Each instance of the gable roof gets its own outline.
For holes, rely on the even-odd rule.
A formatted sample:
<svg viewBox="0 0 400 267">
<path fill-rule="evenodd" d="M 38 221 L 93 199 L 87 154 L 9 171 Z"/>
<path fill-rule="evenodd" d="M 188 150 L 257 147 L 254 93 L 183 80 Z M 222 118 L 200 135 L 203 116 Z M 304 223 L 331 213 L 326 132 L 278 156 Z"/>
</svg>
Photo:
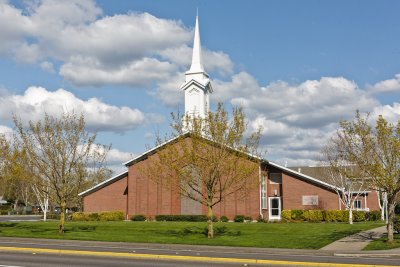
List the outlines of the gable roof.
<svg viewBox="0 0 400 267">
<path fill-rule="evenodd" d="M 249 158 L 257 159 L 261 161 L 261 163 L 268 164 L 284 172 L 289 173 L 304 180 L 324 187 L 333 190 L 337 190 L 341 191 L 341 189 L 331 184 L 305 174 L 286 167 L 284 167 L 278 164 L 259 157 L 255 155 L 249 153 L 245 153 Z M 152 155 L 165 146 L 176 141 L 180 138 L 190 136 L 190 132 L 185 132 L 185 133 L 170 139 L 151 149 L 123 163 L 127 167 L 128 167 L 148 158 L 148 156 Z M 121 179 L 128 175 L 128 171 L 119 174 L 83 192 L 79 193 L 79 196 L 85 196 Z M 231 148 L 232 150 L 237 152 L 244 153 L 235 149 Z M 213 142 L 213 141 L 203 136 L 203 138 L 209 141 Z"/>
<path fill-rule="evenodd" d="M 93 187 L 86 190 L 78 194 L 78 196 L 85 196 L 92 193 L 97 191 L 123 178 L 128 176 L 128 170 L 125 171 L 110 178 L 98 184 Z"/>
<path fill-rule="evenodd" d="M 290 168 L 284 167 L 275 163 L 269 161 L 268 163 L 272 166 L 286 172 L 294 175 L 298 177 L 302 178 L 307 181 L 318 184 L 324 187 L 326 187 L 330 189 L 342 191 L 340 188 L 333 185 L 329 183 L 313 177 L 300 172 L 294 170 Z"/>
<path fill-rule="evenodd" d="M 151 149 L 132 159 L 124 163 L 123 164 L 128 167 L 140 161 L 145 159 L 150 155 L 154 154 L 165 146 L 176 141 L 180 138 L 185 138 L 190 136 L 190 133 L 191 132 L 187 131 L 182 134 L 170 139 Z M 246 155 L 250 158 L 259 160 L 264 161 L 264 159 L 250 153 L 243 152 L 231 147 L 227 147 L 230 149 L 239 153 L 242 153 Z M 205 136 L 202 136 L 203 139 L 211 142 L 215 144 L 216 144 L 216 142 L 210 139 Z"/>
</svg>

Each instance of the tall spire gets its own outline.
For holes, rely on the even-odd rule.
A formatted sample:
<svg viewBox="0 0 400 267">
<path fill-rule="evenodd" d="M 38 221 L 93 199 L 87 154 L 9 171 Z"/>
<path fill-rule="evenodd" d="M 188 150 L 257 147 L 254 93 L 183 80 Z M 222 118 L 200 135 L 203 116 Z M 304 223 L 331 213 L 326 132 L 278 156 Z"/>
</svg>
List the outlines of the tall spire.
<svg viewBox="0 0 400 267">
<path fill-rule="evenodd" d="M 204 69 L 202 63 L 201 45 L 200 38 L 199 29 L 198 18 L 198 14 L 196 17 L 195 33 L 194 38 L 193 50 L 191 67 L 190 68 L 189 73 L 193 73 L 204 72 Z"/>
</svg>

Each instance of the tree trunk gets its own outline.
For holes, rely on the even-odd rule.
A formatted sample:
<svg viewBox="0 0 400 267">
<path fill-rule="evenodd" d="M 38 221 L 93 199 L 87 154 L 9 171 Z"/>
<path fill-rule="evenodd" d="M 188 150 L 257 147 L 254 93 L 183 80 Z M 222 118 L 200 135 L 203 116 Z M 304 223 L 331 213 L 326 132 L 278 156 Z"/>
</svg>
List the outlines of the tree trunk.
<svg viewBox="0 0 400 267">
<path fill-rule="evenodd" d="M 350 207 L 349 210 L 349 224 L 353 224 L 353 207 Z"/>
<path fill-rule="evenodd" d="M 43 211 L 44 215 L 43 216 L 43 220 L 46 221 L 47 219 L 48 203 L 48 198 L 47 196 L 44 203 L 44 207 Z"/>
<path fill-rule="evenodd" d="M 60 214 L 60 218 L 59 233 L 63 234 L 65 231 L 64 224 L 65 226 L 65 214 L 66 204 L 65 200 L 63 200 L 61 201 Z"/>
<path fill-rule="evenodd" d="M 14 210 L 18 215 L 17 207 L 18 209 L 18 199 L 16 199 L 14 203 Z"/>
<path fill-rule="evenodd" d="M 212 239 L 214 237 L 213 224 L 213 214 L 212 207 L 208 205 L 207 207 L 208 209 L 208 216 L 207 214 L 208 220 L 208 236 L 206 236 L 210 239 Z"/>
<path fill-rule="evenodd" d="M 392 243 L 394 240 L 394 236 L 393 238 L 394 233 L 394 229 L 395 209 L 395 201 L 389 201 L 388 206 L 388 214 L 387 233 L 387 241 L 388 243 Z"/>
</svg>

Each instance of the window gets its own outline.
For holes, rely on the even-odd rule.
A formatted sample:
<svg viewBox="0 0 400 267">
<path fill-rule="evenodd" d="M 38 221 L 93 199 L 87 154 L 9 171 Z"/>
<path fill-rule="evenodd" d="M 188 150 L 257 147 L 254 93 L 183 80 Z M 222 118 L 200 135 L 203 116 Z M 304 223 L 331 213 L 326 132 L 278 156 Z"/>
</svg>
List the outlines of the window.
<svg viewBox="0 0 400 267">
<path fill-rule="evenodd" d="M 270 183 L 273 184 L 281 184 L 282 182 L 282 173 L 270 173 Z"/>
<path fill-rule="evenodd" d="M 262 176 L 261 179 L 261 207 L 262 209 L 266 209 L 267 207 L 267 203 L 266 186 L 266 177 Z"/>
<path fill-rule="evenodd" d="M 356 199 L 354 202 L 354 209 L 358 210 L 361 209 L 362 209 L 362 200 L 360 199 Z"/>
<path fill-rule="evenodd" d="M 310 195 L 308 196 L 302 196 L 302 205 L 318 205 L 318 195 Z"/>
</svg>

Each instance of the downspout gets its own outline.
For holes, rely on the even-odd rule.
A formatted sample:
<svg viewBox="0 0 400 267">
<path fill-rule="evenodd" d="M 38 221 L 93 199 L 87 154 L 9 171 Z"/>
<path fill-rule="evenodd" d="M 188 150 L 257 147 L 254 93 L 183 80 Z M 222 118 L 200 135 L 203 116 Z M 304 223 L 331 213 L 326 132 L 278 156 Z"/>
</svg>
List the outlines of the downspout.
<svg viewBox="0 0 400 267">
<path fill-rule="evenodd" d="M 126 220 L 129 220 L 129 216 L 128 214 L 129 208 L 128 210 L 129 200 L 129 186 L 128 188 L 129 180 L 129 172 L 128 170 L 128 174 L 126 178 L 127 179 L 126 186 L 127 190 L 126 199 Z"/>
<path fill-rule="evenodd" d="M 264 218 L 263 219 L 262 207 L 262 193 L 263 195 L 262 189 L 262 185 L 261 168 L 261 164 L 262 164 L 260 161 L 259 168 L 259 197 L 260 195 L 259 202 L 259 208 L 260 206 L 259 210 L 260 216 L 263 220 Z"/>
</svg>

